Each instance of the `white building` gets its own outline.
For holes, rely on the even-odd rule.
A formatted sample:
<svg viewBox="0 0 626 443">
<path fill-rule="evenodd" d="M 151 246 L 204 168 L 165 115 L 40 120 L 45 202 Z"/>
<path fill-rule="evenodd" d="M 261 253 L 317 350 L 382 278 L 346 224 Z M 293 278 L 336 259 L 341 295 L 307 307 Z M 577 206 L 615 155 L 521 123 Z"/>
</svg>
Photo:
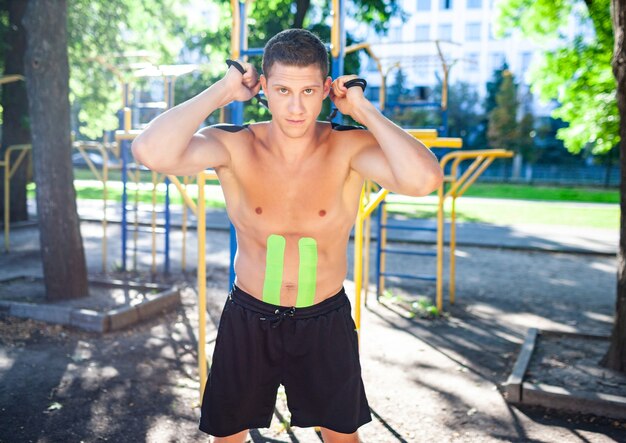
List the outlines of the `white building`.
<svg viewBox="0 0 626 443">
<path fill-rule="evenodd" d="M 492 78 L 494 70 L 501 67 L 505 60 L 514 75 L 522 93 L 528 90 L 527 72 L 532 62 L 542 48 L 538 44 L 522 37 L 519 31 L 513 31 L 503 38 L 495 38 L 494 33 L 495 10 L 493 5 L 494 0 L 405 0 L 400 3 L 407 17 L 404 22 L 398 17 L 391 18 L 389 35 L 382 37 L 369 30 L 358 28 L 357 34 L 362 35 L 364 41 L 370 42 L 374 51 L 381 59 L 384 71 L 388 71 L 387 87 L 394 83 L 394 65 L 401 67 L 407 78 L 407 88 L 419 86 L 433 87 L 444 74 L 435 41 L 439 39 L 442 52 L 450 67 L 449 84 L 461 81 L 473 84 L 482 97 L 486 92 L 486 83 Z M 381 79 L 374 62 L 363 54 L 362 74 L 374 89 L 381 84 Z M 535 115 L 547 115 L 551 109 L 535 101 L 533 108 Z"/>
</svg>

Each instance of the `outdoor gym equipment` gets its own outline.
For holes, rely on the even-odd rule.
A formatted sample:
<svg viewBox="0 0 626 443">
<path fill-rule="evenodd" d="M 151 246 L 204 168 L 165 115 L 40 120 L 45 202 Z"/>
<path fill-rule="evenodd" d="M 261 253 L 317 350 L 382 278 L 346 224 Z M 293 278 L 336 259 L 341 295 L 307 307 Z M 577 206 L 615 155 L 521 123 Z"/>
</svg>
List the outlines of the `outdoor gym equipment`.
<svg viewBox="0 0 626 443">
<path fill-rule="evenodd" d="M 10 146 L 6 149 L 3 161 L 0 161 L 0 167 L 4 168 L 4 243 L 5 249 L 8 253 L 10 249 L 10 189 L 11 179 L 27 155 L 32 154 L 32 145 L 28 144 L 23 144 L 19 145 L 14 145 Z M 15 152 L 19 152 L 17 159 L 11 164 L 11 155 Z"/>
</svg>

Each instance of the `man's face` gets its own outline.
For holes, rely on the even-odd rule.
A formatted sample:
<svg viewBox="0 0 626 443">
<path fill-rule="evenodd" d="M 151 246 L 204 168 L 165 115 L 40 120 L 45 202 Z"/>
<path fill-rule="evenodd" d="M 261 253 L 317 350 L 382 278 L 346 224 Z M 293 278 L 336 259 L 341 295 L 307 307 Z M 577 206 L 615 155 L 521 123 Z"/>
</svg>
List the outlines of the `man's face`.
<svg viewBox="0 0 626 443">
<path fill-rule="evenodd" d="M 303 136 L 316 120 L 321 110 L 323 101 L 327 96 L 330 90 L 331 81 L 330 77 L 324 78 L 319 67 L 315 65 L 311 65 L 304 67 L 292 66 L 274 62 L 267 76 L 261 76 L 261 84 L 268 101 L 269 108 L 272 114 L 272 121 L 277 124 L 284 134 L 290 137 L 297 138 Z"/>
</svg>

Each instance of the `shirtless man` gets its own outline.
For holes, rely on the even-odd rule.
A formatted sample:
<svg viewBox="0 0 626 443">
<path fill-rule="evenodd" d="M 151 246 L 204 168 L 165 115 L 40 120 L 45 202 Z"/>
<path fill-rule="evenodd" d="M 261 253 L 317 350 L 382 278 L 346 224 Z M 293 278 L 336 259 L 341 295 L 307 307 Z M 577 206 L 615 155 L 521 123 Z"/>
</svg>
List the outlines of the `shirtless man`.
<svg viewBox="0 0 626 443">
<path fill-rule="evenodd" d="M 224 192 L 228 214 L 236 230 L 238 248 L 235 260 L 236 281 L 222 312 L 212 365 L 203 399 L 200 430 L 216 437 L 215 442 L 244 442 L 249 428 L 269 427 L 279 384 L 285 387 L 292 425 L 302 427 L 320 426 L 324 442 L 358 442 L 357 428 L 371 420 L 361 378 L 356 331 L 343 285 L 347 270 L 347 244 L 356 215 L 364 179 L 370 179 L 393 192 L 415 196 L 427 195 L 442 184 L 442 172 L 435 157 L 424 145 L 384 117 L 364 96 L 361 87 L 346 88 L 345 83 L 356 76 L 328 77 L 328 54 L 322 42 L 308 31 L 292 28 L 276 35 L 266 43 L 260 79 L 253 65 L 243 63 L 244 75 L 231 66 L 223 78 L 195 97 L 158 116 L 135 140 L 132 148 L 135 158 L 152 170 L 175 175 L 192 175 L 209 168 L 215 169 Z M 205 118 L 215 110 L 234 101 L 248 101 L 262 88 L 273 120 L 240 127 L 220 125 L 195 131 Z M 335 106 L 368 129 L 336 126 L 317 120 L 324 99 L 329 95 Z"/>
</svg>

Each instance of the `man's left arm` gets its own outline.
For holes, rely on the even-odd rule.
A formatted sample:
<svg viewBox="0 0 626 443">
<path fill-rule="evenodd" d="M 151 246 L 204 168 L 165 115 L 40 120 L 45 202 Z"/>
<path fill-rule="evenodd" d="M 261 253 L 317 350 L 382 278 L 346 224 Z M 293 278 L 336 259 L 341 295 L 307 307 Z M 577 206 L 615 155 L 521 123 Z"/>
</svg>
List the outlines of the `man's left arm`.
<svg viewBox="0 0 626 443">
<path fill-rule="evenodd" d="M 344 83 L 356 76 L 343 76 L 334 81 L 331 98 L 341 112 L 350 116 L 368 129 L 359 139 L 361 145 L 352 159 L 351 167 L 367 179 L 371 179 L 393 192 L 414 196 L 428 195 L 439 187 L 443 180 L 443 173 L 435 156 L 419 141 L 384 116 L 364 97 L 362 88 L 357 87 L 345 88 Z"/>
</svg>

